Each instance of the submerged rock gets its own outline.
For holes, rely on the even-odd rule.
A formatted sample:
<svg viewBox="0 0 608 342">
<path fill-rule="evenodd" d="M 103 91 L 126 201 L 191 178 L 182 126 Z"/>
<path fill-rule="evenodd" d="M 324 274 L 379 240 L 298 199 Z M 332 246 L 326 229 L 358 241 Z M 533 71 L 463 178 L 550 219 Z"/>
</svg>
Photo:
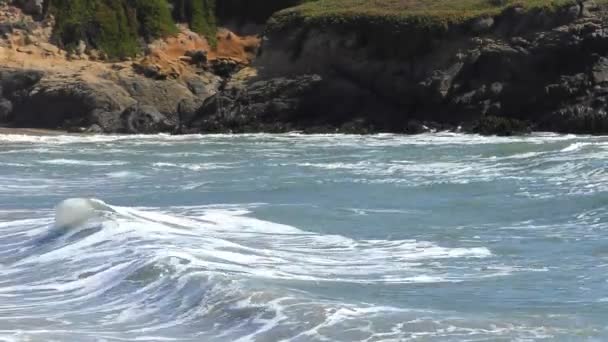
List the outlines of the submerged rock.
<svg viewBox="0 0 608 342">
<path fill-rule="evenodd" d="M 516 119 L 492 116 L 488 116 L 480 119 L 473 123 L 472 127 L 467 131 L 474 133 L 485 135 L 512 136 L 517 135 L 528 134 L 532 132 L 530 124 Z"/>
</svg>

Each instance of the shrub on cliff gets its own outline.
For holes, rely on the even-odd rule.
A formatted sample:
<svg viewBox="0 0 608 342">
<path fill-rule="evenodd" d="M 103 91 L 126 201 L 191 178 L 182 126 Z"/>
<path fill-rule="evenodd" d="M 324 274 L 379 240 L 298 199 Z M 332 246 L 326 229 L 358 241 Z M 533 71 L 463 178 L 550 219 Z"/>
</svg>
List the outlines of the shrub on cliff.
<svg viewBox="0 0 608 342">
<path fill-rule="evenodd" d="M 163 0 L 147 2 L 140 13 L 138 13 L 138 3 L 144 1 L 108 0 L 50 0 L 49 11 L 56 17 L 56 23 L 54 29 L 54 39 L 62 46 L 68 49 L 73 49 L 77 47 L 80 41 L 103 51 L 112 58 L 122 58 L 135 55 L 139 49 L 139 35 L 140 29 L 146 36 L 153 37 L 159 36 L 169 31 L 168 26 L 158 20 L 163 10 L 159 8 L 153 9 L 154 4 L 159 7 L 165 6 L 165 11 L 169 12 Z M 142 19 L 141 26 L 138 19 Z M 150 24 L 153 20 L 155 24 Z"/>
<path fill-rule="evenodd" d="M 130 8 L 126 7 L 120 0 L 105 0 L 97 3 L 95 7 L 95 11 L 92 18 L 92 34 L 89 30 L 89 36 L 94 46 L 102 50 L 112 57 L 122 58 L 135 55 L 139 49 L 136 17 L 134 11 Z"/>
<path fill-rule="evenodd" d="M 151 39 L 173 34 L 177 33 L 177 29 L 170 10 L 169 5 L 166 0 L 131 0 L 131 6 L 136 10 L 140 34 L 147 39 Z"/>
<path fill-rule="evenodd" d="M 172 0 L 171 2 L 173 6 L 173 17 L 178 21 L 183 22 L 187 22 L 192 30 L 207 37 L 209 43 L 213 46 L 217 43 L 216 38 L 216 30 L 217 32 L 215 11 L 216 7 L 216 0 Z"/>
<path fill-rule="evenodd" d="M 53 35 L 59 44 L 67 48 L 76 47 L 80 40 L 87 40 L 87 31 L 93 30 L 90 19 L 95 9 L 93 1 L 83 0 L 51 0 L 50 5 L 50 12 L 56 17 L 56 22 Z"/>
<path fill-rule="evenodd" d="M 68 49 L 75 49 L 81 40 L 95 48 L 102 50 L 111 58 L 122 58 L 135 55 L 140 49 L 140 37 L 149 40 L 177 33 L 174 18 L 179 21 L 187 22 L 193 30 L 206 36 L 214 46 L 216 37 L 215 0 L 48 0 L 48 10 L 56 17 L 56 24 L 54 28 L 54 39 L 62 46 Z M 170 2 L 173 6 L 173 14 L 170 9 Z"/>
</svg>

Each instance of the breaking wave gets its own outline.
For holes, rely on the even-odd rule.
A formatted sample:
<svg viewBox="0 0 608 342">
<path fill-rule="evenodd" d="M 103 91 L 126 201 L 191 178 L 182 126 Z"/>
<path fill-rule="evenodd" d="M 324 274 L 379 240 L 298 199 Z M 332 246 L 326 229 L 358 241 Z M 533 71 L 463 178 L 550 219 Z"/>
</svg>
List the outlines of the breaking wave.
<svg viewBox="0 0 608 342">
<path fill-rule="evenodd" d="M 339 282 L 355 284 L 386 284 L 461 282 L 484 277 L 497 277 L 511 272 L 491 263 L 492 253 L 487 247 L 442 247 L 430 242 L 409 240 L 355 240 L 343 236 L 312 233 L 294 227 L 248 217 L 246 209 L 223 209 L 200 207 L 179 208 L 178 214 L 170 214 L 149 208 L 141 209 L 108 205 L 98 200 L 72 199 L 60 204 L 55 215 L 50 211 L 41 217 L 0 222 L 0 226 L 10 243 L 0 253 L 0 296 L 3 300 L 0 316 L 20 317 L 19 324 L 44 318 L 49 327 L 43 330 L 59 339 L 76 323 L 84 339 L 94 333 L 101 338 L 112 338 L 118 326 L 134 336 L 150 336 L 144 340 L 157 340 L 168 337 L 173 329 L 193 329 L 206 341 L 247 340 L 273 340 L 269 337 L 279 333 L 288 340 L 304 336 L 322 341 L 325 329 L 334 326 L 358 330 L 364 335 L 393 334 L 397 339 L 406 335 L 398 329 L 402 319 L 413 316 L 413 311 L 390 307 L 372 307 L 356 301 L 345 303 L 304 295 L 300 288 L 325 282 Z M 441 263 L 446 260 L 471 259 L 486 260 L 485 267 L 470 266 L 465 269 L 454 269 Z M 37 331 L 21 331 L 0 321 L 0 331 L 24 334 L 36 341 Z M 375 331 L 368 326 L 369 319 L 381 321 L 394 319 L 395 323 Z M 72 225 L 68 228 L 56 223 L 69 214 Z M 86 319 L 93 313 L 104 317 L 101 323 Z M 26 306 L 19 302 L 25 297 L 29 298 Z M 278 286 L 287 282 L 293 286 Z"/>
</svg>

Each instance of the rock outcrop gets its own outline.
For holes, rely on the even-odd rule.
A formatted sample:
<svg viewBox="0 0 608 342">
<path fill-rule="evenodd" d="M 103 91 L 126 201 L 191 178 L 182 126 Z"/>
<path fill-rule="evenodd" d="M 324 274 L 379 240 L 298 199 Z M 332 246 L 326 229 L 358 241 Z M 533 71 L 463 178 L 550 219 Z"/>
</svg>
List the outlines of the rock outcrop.
<svg viewBox="0 0 608 342">
<path fill-rule="evenodd" d="M 88 74 L 69 74 L 17 69 L 0 69 L 0 82 L 2 86 L 1 113 L 5 121 L 17 127 L 52 128 L 110 133 L 140 133 L 177 132 L 179 127 L 179 106 L 182 101 L 201 101 L 203 94 L 191 91 L 186 84 L 175 80 L 153 80 L 125 71 L 99 77 Z M 204 83 L 205 77 L 192 75 L 190 81 L 197 77 L 199 82 Z"/>
<path fill-rule="evenodd" d="M 238 133 L 266 131 L 271 132 L 281 132 L 295 129 L 302 122 L 309 120 L 310 116 L 306 115 L 308 108 L 315 101 L 308 96 L 315 96 L 318 92 L 316 88 L 321 81 L 320 77 L 304 75 L 293 79 L 279 78 L 254 82 L 246 86 L 229 84 L 227 88 L 222 93 L 209 98 L 192 116 L 185 124 L 188 132 L 223 132 Z M 317 111 L 321 108 L 313 108 Z"/>
<path fill-rule="evenodd" d="M 79 131 L 114 133 L 284 132 L 288 131 L 366 133 L 381 132 L 414 133 L 450 129 L 486 134 L 521 134 L 536 130 L 599 134 L 608 132 L 608 7 L 587 0 L 569 6 L 529 9 L 510 7 L 498 15 L 480 17 L 439 29 L 414 29 L 408 26 L 394 29 L 385 22 L 361 19 L 352 24 L 334 21 L 320 23 L 302 19 L 280 27 L 269 26 L 258 53 L 258 38 L 243 38 L 223 29 L 218 32 L 219 47 L 214 51 L 204 39 L 190 31 L 150 44 L 147 55 L 132 62 L 107 63 L 94 61 L 85 52 L 75 57 L 61 50 L 52 51 L 44 40 L 27 43 L 28 31 L 48 32 L 38 28 L 13 29 L 19 34 L 4 48 L 0 43 L 0 60 L 5 50 L 11 65 L 0 68 L 0 123 L 23 127 L 62 128 Z M 68 68 L 41 67 L 46 59 L 63 61 Z M 34 67 L 17 66 L 21 61 L 9 55 L 28 56 Z"/>
<path fill-rule="evenodd" d="M 514 6 L 495 17 L 478 19 L 437 32 L 423 32 L 418 36 L 401 32 L 394 32 L 375 23 L 361 23 L 356 27 L 335 23 L 326 23 L 321 27 L 302 21 L 290 26 L 268 32 L 261 54 L 254 64 L 259 70 L 261 79 L 315 74 L 323 79 L 317 95 L 308 98 L 325 97 L 332 84 L 342 84 L 343 93 L 339 100 L 341 108 L 348 108 L 350 114 L 345 116 L 343 112 L 323 111 L 326 122 L 340 128 L 346 118 L 356 118 L 373 131 L 408 132 L 412 122 L 437 122 L 454 127 L 462 126 L 473 132 L 483 120 L 481 132 L 492 133 L 491 124 L 496 123 L 496 133 L 507 134 L 536 130 L 584 133 L 608 133 L 608 119 L 606 115 L 608 88 L 607 77 L 608 29 L 606 9 L 588 1 L 554 10 L 538 9 L 525 11 Z M 328 102 L 318 107 L 331 107 L 334 103 Z M 515 129 L 504 129 L 506 121 Z"/>
</svg>

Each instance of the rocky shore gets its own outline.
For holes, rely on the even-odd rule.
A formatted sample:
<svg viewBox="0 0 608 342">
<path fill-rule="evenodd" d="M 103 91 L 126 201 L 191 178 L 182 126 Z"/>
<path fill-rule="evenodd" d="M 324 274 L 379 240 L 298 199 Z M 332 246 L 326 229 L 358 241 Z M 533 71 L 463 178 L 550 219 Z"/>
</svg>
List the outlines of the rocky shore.
<svg viewBox="0 0 608 342">
<path fill-rule="evenodd" d="M 102 60 L 84 49 L 77 54 L 61 50 L 50 43 L 50 23 L 29 19 L 19 26 L 23 15 L 17 7 L 5 5 L 0 27 L 3 42 L 0 47 L 0 124 L 11 127 L 45 128 L 98 133 L 133 133 L 284 132 L 288 131 L 361 133 L 388 132 L 413 134 L 434 130 L 451 130 L 500 135 L 523 134 L 534 130 L 575 133 L 608 134 L 608 6 L 590 1 L 579 1 L 552 9 L 540 8 L 527 11 L 514 5 L 493 16 L 483 16 L 448 26 L 441 30 L 411 31 L 386 26 L 385 22 L 364 21 L 353 23 L 307 21 L 288 10 L 275 15 L 261 34 L 262 40 L 225 30 L 217 31 L 218 47 L 214 49 L 201 37 L 182 27 L 179 35 L 150 43 L 144 56 L 121 62 Z M 280 21 L 290 15 L 288 23 Z"/>
</svg>

